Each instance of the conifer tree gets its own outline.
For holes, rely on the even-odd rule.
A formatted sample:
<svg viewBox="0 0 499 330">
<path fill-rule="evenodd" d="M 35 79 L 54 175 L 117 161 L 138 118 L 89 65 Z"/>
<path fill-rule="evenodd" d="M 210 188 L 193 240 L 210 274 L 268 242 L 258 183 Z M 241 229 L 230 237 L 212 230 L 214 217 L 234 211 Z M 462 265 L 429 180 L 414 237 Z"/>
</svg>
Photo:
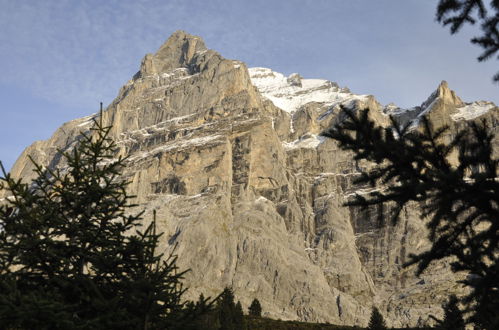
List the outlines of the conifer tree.
<svg viewBox="0 0 499 330">
<path fill-rule="evenodd" d="M 241 329 L 242 330 L 246 329 L 246 322 L 245 322 L 243 310 L 240 301 L 238 301 L 235 306 L 234 315 L 234 322 L 237 329 Z"/>
<path fill-rule="evenodd" d="M 262 310 L 261 305 L 258 299 L 256 297 L 252 302 L 249 308 L 249 315 L 253 316 L 260 317 L 261 315 Z"/>
<path fill-rule="evenodd" d="M 0 328 L 15 329 L 180 329 L 184 321 L 193 316 L 193 312 L 180 299 L 185 291 L 181 282 L 184 272 L 178 272 L 175 255 L 164 257 L 155 251 L 161 234 L 156 233 L 155 218 L 141 231 L 143 212 L 132 213 L 132 197 L 126 193 L 127 182 L 120 179 L 125 159 L 121 157 L 116 158 L 116 144 L 109 136 L 111 127 L 105 127 L 97 120 L 91 131 L 81 135 L 75 147 L 71 151 L 60 152 L 67 166 L 62 169 L 47 168 L 34 162 L 36 177 L 30 184 L 14 179 L 2 168 L 3 175 L 0 179 L 0 190 L 5 190 L 8 196 L 0 204 Z"/>
<path fill-rule="evenodd" d="M 405 266 L 417 264 L 417 274 L 421 274 L 433 261 L 448 257 L 454 257 L 451 266 L 454 271 L 464 271 L 469 275 L 463 283 L 471 288 L 471 293 L 461 301 L 471 316 L 469 320 L 485 329 L 499 329 L 499 264 L 497 258 L 499 251 L 499 182 L 497 178 L 499 161 L 494 157 L 493 142 L 494 135 L 486 122 L 473 122 L 455 135 L 450 143 L 444 143 L 442 138 L 448 131 L 447 127 L 436 129 L 423 117 L 423 130 L 410 129 L 409 124 L 402 127 L 392 118 L 392 127 L 382 128 L 369 118 L 368 109 L 357 114 L 350 110 L 343 109 L 347 119 L 322 134 L 338 141 L 341 148 L 355 152 L 355 160 L 365 159 L 374 166 L 369 169 L 364 169 L 355 183 L 371 185 L 378 188 L 363 196 L 359 195 L 346 205 L 366 207 L 373 205 L 389 206 L 391 222 L 396 222 L 405 205 L 411 201 L 419 203 L 423 217 L 428 218 L 429 239 L 433 243 L 430 250 L 418 255 L 410 255 L 410 261 Z M 457 155 L 457 165 L 450 162 L 449 155 Z M 379 220 L 383 221 L 384 212 L 379 212 Z"/>
<path fill-rule="evenodd" d="M 439 320 L 432 316 L 429 316 L 437 321 L 437 328 L 445 330 L 465 330 L 465 323 L 463 318 L 462 313 L 458 306 L 458 299 L 455 295 L 451 295 L 448 301 L 442 305 L 443 310 L 444 312 L 444 316 L 443 320 Z"/>
<path fill-rule="evenodd" d="M 208 330 L 218 330 L 219 328 L 218 316 L 213 306 L 216 300 L 216 298 L 210 301 L 210 298 L 205 298 L 203 294 L 200 294 L 199 300 L 195 303 L 191 301 L 187 301 L 184 314 L 190 314 L 189 317 L 185 318 L 182 321 L 181 327 L 178 329 L 187 330 L 197 330 L 201 329 Z"/>
<path fill-rule="evenodd" d="M 497 54 L 499 51 L 499 2 L 496 0 L 490 0 L 488 7 L 483 0 L 440 0 L 437 7 L 436 18 L 438 22 L 445 26 L 450 25 L 450 30 L 451 34 L 455 34 L 466 24 L 474 25 L 477 21 L 481 23 L 480 27 L 482 35 L 472 38 L 471 42 L 483 49 L 483 53 L 478 57 L 478 61 L 485 61 L 494 57 L 499 58 Z M 499 82 L 499 73 L 496 73 L 493 78 L 494 82 Z"/>
<path fill-rule="evenodd" d="M 218 305 L 218 310 L 220 326 L 220 330 L 238 330 L 237 324 L 236 317 L 236 306 L 234 302 L 234 294 L 231 288 L 226 287 L 223 291 L 219 298 Z"/>
<path fill-rule="evenodd" d="M 368 327 L 367 329 L 370 330 L 382 330 L 387 329 L 384 319 L 382 315 L 376 307 L 373 307 Z"/>
</svg>

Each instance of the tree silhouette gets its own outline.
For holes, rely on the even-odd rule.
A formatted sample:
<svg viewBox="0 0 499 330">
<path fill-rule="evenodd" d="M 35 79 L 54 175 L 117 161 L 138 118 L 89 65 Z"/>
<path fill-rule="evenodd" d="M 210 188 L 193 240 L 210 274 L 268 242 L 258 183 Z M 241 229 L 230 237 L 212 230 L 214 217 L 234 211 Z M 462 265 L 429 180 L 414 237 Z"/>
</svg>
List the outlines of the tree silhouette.
<svg viewBox="0 0 499 330">
<path fill-rule="evenodd" d="M 376 307 L 373 307 L 367 330 L 368 329 L 371 330 L 380 330 L 387 329 L 384 319 L 382 315 Z"/>
<path fill-rule="evenodd" d="M 471 288 L 471 292 L 462 302 L 472 316 L 470 320 L 487 329 L 499 329 L 499 318 L 496 312 L 499 308 L 499 265 L 497 261 L 499 250 L 499 181 L 497 181 L 498 161 L 493 155 L 493 135 L 486 122 L 472 123 L 456 134 L 450 143 L 441 142 L 449 128 L 445 127 L 434 130 L 430 122 L 424 118 L 422 130 L 410 129 L 408 124 L 401 128 L 393 117 L 391 127 L 382 128 L 369 118 L 368 110 L 360 111 L 357 116 L 352 110 L 343 109 L 347 119 L 322 134 L 338 141 L 341 148 L 355 152 L 355 160 L 365 159 L 374 165 L 369 169 L 364 169 L 355 183 L 368 184 L 378 188 L 365 195 L 359 195 L 347 204 L 365 207 L 373 205 L 390 205 L 391 219 L 394 223 L 407 203 L 414 201 L 421 205 L 422 216 L 428 218 L 429 239 L 433 243 L 430 250 L 418 255 L 411 255 L 408 265 L 418 264 L 417 273 L 421 274 L 433 261 L 452 256 L 451 268 L 455 271 L 465 271 L 469 275 L 463 283 Z M 457 164 L 452 164 L 449 159 L 450 154 L 457 155 Z M 384 220 L 381 211 L 379 221 Z"/>
<path fill-rule="evenodd" d="M 181 282 L 184 272 L 179 272 L 176 265 L 177 256 L 171 254 L 165 258 L 155 251 L 161 234 L 156 233 L 155 218 L 141 231 L 143 212 L 133 213 L 132 197 L 126 193 L 127 182 L 120 179 L 125 159 L 121 157 L 116 158 L 116 143 L 109 137 L 110 127 L 104 127 L 101 121 L 96 121 L 90 132 L 83 133 L 72 150 L 60 153 L 68 165 L 62 169 L 47 168 L 34 162 L 37 177 L 29 184 L 14 179 L 2 168 L 3 175 L 0 179 L 0 190 L 5 190 L 8 196 L 0 204 L 0 327 L 9 329 L 122 329 L 181 328 L 184 321 L 193 317 L 193 311 L 180 299 L 185 291 Z"/>
<path fill-rule="evenodd" d="M 249 315 L 259 317 L 261 316 L 262 309 L 259 300 L 255 298 L 252 302 L 249 308 Z"/>
<path fill-rule="evenodd" d="M 465 24 L 474 24 L 480 20 L 482 35 L 472 39 L 471 42 L 483 48 L 483 52 L 478 58 L 479 61 L 484 61 L 489 59 L 496 55 L 499 50 L 499 33 L 498 29 L 499 21 L 499 2 L 496 0 L 490 0 L 488 9 L 483 0 L 440 0 L 437 9 L 436 17 L 437 21 L 445 26 L 450 24 L 450 30 L 451 34 L 457 33 Z M 494 82 L 499 82 L 499 72 L 493 78 Z M 496 57 L 499 59 L 499 55 Z"/>
<path fill-rule="evenodd" d="M 236 330 L 245 329 L 245 320 L 244 320 L 242 308 L 240 303 L 236 304 L 234 302 L 234 294 L 231 288 L 226 287 L 221 294 L 218 299 L 218 315 L 220 326 L 220 330 Z"/>
<path fill-rule="evenodd" d="M 444 317 L 442 321 L 432 316 L 429 316 L 437 321 L 437 328 L 445 330 L 465 330 L 465 323 L 461 312 L 458 306 L 458 299 L 455 295 L 451 295 L 448 301 L 442 305 L 444 313 Z"/>
<path fill-rule="evenodd" d="M 234 315 L 234 322 L 237 328 L 238 329 L 245 330 L 246 328 L 246 322 L 245 322 L 243 310 L 240 301 L 238 301 L 235 306 Z"/>
</svg>

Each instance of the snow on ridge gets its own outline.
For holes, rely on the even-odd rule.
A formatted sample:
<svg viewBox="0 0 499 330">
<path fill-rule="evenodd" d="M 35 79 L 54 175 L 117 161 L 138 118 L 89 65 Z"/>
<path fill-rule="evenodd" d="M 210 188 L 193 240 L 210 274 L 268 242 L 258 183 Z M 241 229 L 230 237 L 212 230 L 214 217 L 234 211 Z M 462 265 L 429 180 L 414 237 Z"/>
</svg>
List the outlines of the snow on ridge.
<svg viewBox="0 0 499 330">
<path fill-rule="evenodd" d="M 478 117 L 486 113 L 490 110 L 496 107 L 494 103 L 485 101 L 478 101 L 471 103 L 461 107 L 456 108 L 458 111 L 450 116 L 454 121 L 463 120 L 470 120 Z"/>
<path fill-rule="evenodd" d="M 422 104 L 426 106 L 425 108 L 421 107 L 420 111 L 414 119 L 413 118 L 409 127 L 410 129 L 414 129 L 418 127 L 422 118 L 428 113 L 430 112 L 436 102 L 437 99 L 434 99 L 431 103 L 427 105 L 424 103 Z M 415 110 L 418 108 L 411 108 L 411 110 Z"/>
<path fill-rule="evenodd" d="M 392 103 L 388 103 L 390 104 L 385 105 L 383 109 L 383 112 L 389 114 L 396 114 L 401 113 L 407 111 L 407 109 L 403 109 L 399 107 L 396 104 Z"/>
<path fill-rule="evenodd" d="M 326 140 L 326 138 L 322 136 L 320 136 L 313 134 L 306 134 L 298 139 L 291 142 L 283 142 L 283 146 L 287 149 L 303 148 L 312 149 L 317 148 L 320 144 Z"/>
<path fill-rule="evenodd" d="M 93 114 L 80 118 L 73 120 L 76 122 L 81 122 L 76 126 L 79 127 L 84 127 L 93 124 L 93 120 L 98 117 L 98 113 L 93 113 Z"/>
<path fill-rule="evenodd" d="M 348 101 L 357 100 L 365 101 L 366 95 L 355 95 L 339 88 L 338 85 L 327 80 L 319 79 L 303 79 L 297 74 L 291 74 L 288 78 L 282 74 L 267 68 L 256 67 L 248 69 L 252 83 L 256 86 L 260 93 L 265 97 L 272 101 L 274 105 L 289 113 L 293 113 L 302 106 L 308 103 L 313 102 L 323 103 L 330 106 Z"/>
<path fill-rule="evenodd" d="M 141 152 L 136 155 L 131 157 L 130 160 L 142 159 L 156 154 L 160 152 L 166 152 L 180 149 L 198 147 L 217 140 L 220 140 L 225 137 L 222 135 L 210 135 L 208 136 L 204 136 L 191 138 L 187 138 L 179 140 L 174 140 L 169 143 L 160 146 L 148 151 Z"/>
<path fill-rule="evenodd" d="M 145 136 L 148 136 L 159 131 L 170 130 L 171 126 L 167 124 L 173 124 L 177 125 L 181 123 L 185 120 L 197 114 L 196 113 L 192 113 L 187 115 L 179 116 L 164 120 L 155 124 L 135 130 L 131 130 L 126 132 L 121 133 L 122 136 L 131 136 L 137 134 Z"/>
<path fill-rule="evenodd" d="M 421 110 L 422 110 L 417 116 L 418 118 L 422 118 L 425 114 L 429 113 L 431 109 L 432 109 L 435 104 L 437 100 L 437 98 L 436 98 L 429 104 L 425 104 L 425 103 L 421 106 Z"/>
</svg>

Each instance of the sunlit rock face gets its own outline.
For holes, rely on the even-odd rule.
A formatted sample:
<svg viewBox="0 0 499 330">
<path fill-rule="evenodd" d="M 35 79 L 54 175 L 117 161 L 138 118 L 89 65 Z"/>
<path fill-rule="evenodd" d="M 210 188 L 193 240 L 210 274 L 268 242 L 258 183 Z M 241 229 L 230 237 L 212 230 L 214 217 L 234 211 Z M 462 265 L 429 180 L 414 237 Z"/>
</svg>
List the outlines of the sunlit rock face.
<svg viewBox="0 0 499 330">
<path fill-rule="evenodd" d="M 438 125 L 448 124 L 454 131 L 467 120 L 487 118 L 496 126 L 498 111 L 494 104 L 486 102 L 464 103 L 443 82 L 422 106 L 403 110 L 392 104 L 384 107 L 372 96 L 354 94 L 347 88 L 326 80 L 306 79 L 295 73 L 288 77 L 266 68 L 247 68 L 243 62 L 225 59 L 215 51 L 207 49 L 200 38 L 178 30 L 155 54 L 146 54 L 136 75 L 121 88 L 117 97 L 103 114 L 103 123 L 113 126 L 112 135 L 119 145 L 119 155 L 129 156 L 123 177 L 130 181 L 129 191 L 145 211 L 145 222 L 156 209 L 160 230 L 164 232 L 159 250 L 168 253 L 176 245 L 180 269 L 192 269 L 186 276 L 187 297 L 195 300 L 200 293 L 214 296 L 227 286 L 231 286 L 243 306 L 248 306 L 253 298 L 258 298 L 262 305 L 264 315 L 275 318 L 327 322 L 350 325 L 367 325 L 372 304 L 379 306 L 391 326 L 424 325 L 430 314 L 439 315 L 440 305 L 449 293 L 461 290 L 445 262 L 438 263 L 418 279 L 413 268 L 401 268 L 410 253 L 418 253 L 429 247 L 423 222 L 415 205 L 406 208 L 398 224 L 377 223 L 378 209 L 361 210 L 341 205 L 355 194 L 365 192 L 370 188 L 353 185 L 352 181 L 365 164 L 355 162 L 350 154 L 340 150 L 334 141 L 320 137 L 319 133 L 341 119 L 340 106 L 356 109 L 369 108 L 371 117 L 382 126 L 389 125 L 389 114 L 417 128 L 422 114 Z M 94 115 L 67 123 L 57 130 L 49 140 L 36 142 L 25 150 L 13 167 L 12 175 L 28 180 L 34 175 L 28 156 L 49 167 L 65 166 L 56 149 L 66 150 L 74 147 L 79 133 L 90 129 Z"/>
</svg>

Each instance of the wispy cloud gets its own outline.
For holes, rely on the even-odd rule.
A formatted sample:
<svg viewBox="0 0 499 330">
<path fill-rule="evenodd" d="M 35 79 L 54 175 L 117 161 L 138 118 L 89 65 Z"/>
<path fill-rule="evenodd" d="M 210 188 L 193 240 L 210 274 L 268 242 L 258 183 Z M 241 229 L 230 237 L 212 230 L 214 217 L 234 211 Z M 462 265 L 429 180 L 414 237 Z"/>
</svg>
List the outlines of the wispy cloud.
<svg viewBox="0 0 499 330">
<path fill-rule="evenodd" d="M 98 100 L 111 101 L 118 89 L 135 71 L 143 54 L 157 49 L 170 33 L 179 28 L 203 36 L 210 46 L 225 53 L 230 57 L 237 57 L 255 64 L 275 64 L 277 68 L 292 71 L 304 70 L 319 74 L 333 75 L 337 72 L 341 77 L 325 77 L 338 80 L 349 71 L 349 81 L 373 80 L 377 77 L 364 76 L 366 66 L 372 68 L 379 65 L 380 70 L 389 63 L 388 72 L 407 71 L 407 67 L 424 65 L 424 58 L 433 59 L 444 53 L 438 44 L 431 44 L 434 38 L 410 29 L 436 29 L 432 25 L 433 5 L 418 5 L 412 0 L 395 9 L 392 2 L 380 1 L 377 6 L 356 2 L 347 4 L 343 1 L 255 1 L 251 2 L 241 1 L 73 1 L 69 0 L 49 1 L 16 1 L 2 0 L 0 16 L 1 82 L 21 86 L 44 98 L 71 106 L 93 104 Z M 419 24 L 404 22 L 408 15 L 422 14 L 403 12 L 423 8 L 427 19 Z M 393 98 L 397 99 L 397 90 L 393 89 Z M 468 64 L 472 66 L 475 59 L 471 58 Z M 332 68 L 335 62 L 342 68 Z M 395 58 L 397 54 L 405 59 Z M 483 84 L 490 84 L 487 78 Z M 462 50 L 470 45 L 464 44 Z"/>
<path fill-rule="evenodd" d="M 157 15 L 149 15 L 153 10 L 146 11 L 142 3 L 138 2 L 132 7 L 129 2 L 65 1 L 18 1 L 3 1 L 0 16 L 0 38 L 2 74 L 0 78 L 1 83 L 15 84 L 32 90 L 36 95 L 68 105 L 94 104 L 99 99 L 111 100 L 120 84 L 124 83 L 137 68 L 140 60 L 146 50 L 151 50 L 158 46 L 159 30 L 163 30 L 162 37 L 174 29 L 175 22 L 170 22 L 168 16 L 162 18 L 172 26 L 165 26 Z M 163 10 L 168 12 L 168 7 L 162 6 Z"/>
</svg>

